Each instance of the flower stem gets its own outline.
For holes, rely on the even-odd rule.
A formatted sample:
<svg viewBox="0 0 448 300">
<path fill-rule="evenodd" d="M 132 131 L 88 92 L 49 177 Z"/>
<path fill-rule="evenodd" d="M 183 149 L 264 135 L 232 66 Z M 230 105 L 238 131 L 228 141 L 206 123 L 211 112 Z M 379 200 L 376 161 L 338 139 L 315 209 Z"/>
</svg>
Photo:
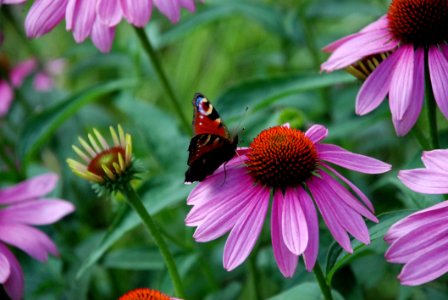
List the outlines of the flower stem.
<svg viewBox="0 0 448 300">
<path fill-rule="evenodd" d="M 319 262 L 316 262 L 316 264 L 314 267 L 313 271 L 316 278 L 325 300 L 330 300 L 334 299 L 332 297 L 330 286 L 328 285 L 326 280 L 324 276 L 321 268 Z"/>
<path fill-rule="evenodd" d="M 175 289 L 176 296 L 181 298 L 185 298 L 184 289 L 174 260 L 160 232 L 152 218 L 142 203 L 140 198 L 133 188 L 128 185 L 123 191 L 127 198 L 128 202 L 137 213 L 141 219 L 152 236 L 161 253 L 166 265 Z"/>
<path fill-rule="evenodd" d="M 436 103 L 433 92 L 430 77 L 428 61 L 428 49 L 425 52 L 425 96 L 427 105 L 428 117 L 429 126 L 430 132 L 430 136 L 433 149 L 439 149 L 438 130 L 437 122 L 436 107 Z"/>
<path fill-rule="evenodd" d="M 421 129 L 418 125 L 419 124 L 415 124 L 411 131 L 414 136 L 415 137 L 422 148 L 424 150 L 430 150 L 431 148 L 429 141 L 427 139 L 423 133 Z"/>
<path fill-rule="evenodd" d="M 156 52 L 151 43 L 143 28 L 134 27 L 137 35 L 145 51 L 153 65 L 156 72 L 162 84 L 172 103 L 177 114 L 180 119 L 183 126 L 189 131 L 191 131 L 191 127 L 181 109 L 180 103 L 174 93 L 173 89 L 170 84 L 166 75 L 161 65 Z"/>
</svg>

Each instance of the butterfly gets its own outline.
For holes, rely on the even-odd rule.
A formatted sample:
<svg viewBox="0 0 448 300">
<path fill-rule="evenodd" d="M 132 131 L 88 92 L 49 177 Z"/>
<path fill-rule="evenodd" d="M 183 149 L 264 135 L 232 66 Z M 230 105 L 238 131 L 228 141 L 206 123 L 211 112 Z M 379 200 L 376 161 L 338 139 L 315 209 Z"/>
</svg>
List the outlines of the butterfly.
<svg viewBox="0 0 448 300">
<path fill-rule="evenodd" d="M 195 181 L 203 181 L 207 176 L 212 174 L 219 166 L 228 161 L 235 155 L 238 141 L 238 135 L 231 136 L 227 128 L 222 121 L 217 111 L 204 95 L 196 93 L 192 101 L 194 109 L 193 120 L 193 125 L 194 135 L 190 142 L 189 148 L 188 169 L 185 174 L 185 183 L 191 183 Z"/>
</svg>

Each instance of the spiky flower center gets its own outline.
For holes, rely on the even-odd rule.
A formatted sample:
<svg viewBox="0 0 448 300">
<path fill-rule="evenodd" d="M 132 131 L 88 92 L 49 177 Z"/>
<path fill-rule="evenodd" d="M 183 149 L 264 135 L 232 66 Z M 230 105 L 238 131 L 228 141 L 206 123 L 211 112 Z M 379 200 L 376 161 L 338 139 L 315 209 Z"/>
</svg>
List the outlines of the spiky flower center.
<svg viewBox="0 0 448 300">
<path fill-rule="evenodd" d="M 421 46 L 425 46 L 437 44 L 448 40 L 448 0 L 393 0 L 390 6 L 388 14 L 388 19 L 390 23 L 390 27 L 392 32 L 395 37 L 405 43 L 410 43 Z"/>
<path fill-rule="evenodd" d="M 113 148 L 105 150 L 92 159 L 88 165 L 87 170 L 100 177 L 103 177 L 107 175 L 104 169 L 104 165 L 116 175 L 118 175 L 118 173 L 114 166 L 114 163 L 117 164 L 119 163 L 119 154 L 123 159 L 125 156 L 125 150 L 121 147 L 113 147 Z"/>
<path fill-rule="evenodd" d="M 147 288 L 140 288 L 131 291 L 120 297 L 119 300 L 170 300 L 170 297 L 158 291 L 149 289 Z"/>
<path fill-rule="evenodd" d="M 277 188 L 296 187 L 311 177 L 313 172 L 318 167 L 318 155 L 313 143 L 302 131 L 282 126 L 276 126 L 263 131 L 254 139 L 249 148 L 248 155 L 248 160 L 246 164 L 250 174 L 257 182 L 266 186 Z"/>
</svg>

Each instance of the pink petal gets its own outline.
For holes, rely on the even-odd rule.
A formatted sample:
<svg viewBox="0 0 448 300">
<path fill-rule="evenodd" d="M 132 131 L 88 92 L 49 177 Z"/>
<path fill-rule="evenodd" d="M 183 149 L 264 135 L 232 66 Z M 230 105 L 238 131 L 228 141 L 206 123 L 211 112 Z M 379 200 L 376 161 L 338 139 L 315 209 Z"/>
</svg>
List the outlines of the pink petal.
<svg viewBox="0 0 448 300">
<path fill-rule="evenodd" d="M 272 244 L 274 256 L 280 271 L 284 277 L 292 277 L 294 274 L 297 266 L 298 260 L 298 256 L 293 254 L 286 246 L 283 239 L 282 226 L 283 197 L 282 192 L 276 191 L 274 194 L 273 204 L 272 205 L 271 226 L 271 230 Z"/>
<path fill-rule="evenodd" d="M 58 255 L 57 249 L 55 245 L 47 235 L 40 231 L 30 226 L 18 224 L 8 224 L 0 223 L 0 240 L 3 241 L 20 249 L 27 253 L 29 255 L 40 261 L 46 261 L 48 258 L 48 252 L 54 255 Z"/>
<path fill-rule="evenodd" d="M 283 201 L 282 220 L 282 226 L 283 240 L 288 249 L 294 254 L 301 255 L 305 251 L 309 239 L 308 236 L 308 232 L 306 220 L 304 213 L 300 205 L 298 196 L 303 194 L 296 194 L 293 188 L 287 188 L 285 194 Z"/>
<path fill-rule="evenodd" d="M 180 19 L 180 8 L 179 4 L 177 0 L 153 0 L 153 2 L 158 9 L 166 16 L 167 16 L 169 20 L 173 23 L 177 23 Z"/>
<path fill-rule="evenodd" d="M 7 114 L 11 105 L 13 98 L 13 91 L 12 89 L 6 81 L 0 80 L 0 117 L 1 117 Z M 1 197 L 0 200 L 1 202 Z"/>
<path fill-rule="evenodd" d="M 317 205 L 328 228 L 335 239 L 341 246 L 345 250 L 350 253 L 354 252 L 353 251 L 351 245 L 350 240 L 346 231 L 340 223 L 331 206 L 329 202 L 332 201 L 326 193 L 325 189 L 322 189 L 321 185 L 317 177 L 314 177 L 306 183 Z"/>
<path fill-rule="evenodd" d="M 223 259 L 224 268 L 229 271 L 232 270 L 238 266 L 245 260 L 252 250 L 261 231 L 269 204 L 269 196 L 270 192 L 269 189 L 260 189 L 260 193 L 257 197 L 252 199 L 252 202 L 241 215 L 234 227 L 230 233 L 225 245 Z"/>
<path fill-rule="evenodd" d="M 0 0 L 0 4 L 20 4 L 26 2 L 26 0 L 2 0 L 1 2 Z"/>
<path fill-rule="evenodd" d="M 32 225 L 44 225 L 54 223 L 75 210 L 75 207 L 69 202 L 61 200 L 53 200 L 48 199 L 44 200 L 30 201 L 9 206 L 0 210 L 0 220 L 7 220 L 8 223 L 20 223 Z"/>
<path fill-rule="evenodd" d="M 339 69 L 341 69 L 353 64 L 367 56 L 379 53 L 390 51 L 398 45 L 398 41 L 393 38 L 387 29 L 371 31 L 360 33 L 348 40 L 335 50 L 328 60 L 321 65 L 321 70 L 329 72 Z"/>
<path fill-rule="evenodd" d="M 319 155 L 319 159 L 330 162 L 345 168 L 359 172 L 370 174 L 374 174 L 385 173 L 391 169 L 391 165 L 385 163 L 379 160 L 366 156 L 359 154 L 353 153 L 338 146 L 330 144 L 318 144 L 316 146 Z"/>
<path fill-rule="evenodd" d="M 73 31 L 73 35 L 76 42 L 80 43 L 86 39 L 91 33 L 96 17 L 96 1 L 86 0 L 68 0 L 66 12 L 66 16 L 67 30 Z"/>
<path fill-rule="evenodd" d="M 51 173 L 47 173 L 32 178 L 10 187 L 0 189 L 0 204 L 4 205 L 22 201 L 31 200 L 45 195 L 52 191 L 56 185 L 58 178 L 57 174 Z"/>
<path fill-rule="evenodd" d="M 409 188 L 414 191 L 422 193 L 433 194 L 441 194 L 448 193 L 448 174 L 445 172 L 443 173 L 426 169 L 415 169 L 411 170 L 403 170 L 398 172 L 398 178 Z"/>
<path fill-rule="evenodd" d="M 402 271 L 398 277 L 403 285 L 409 285 L 413 286 L 422 284 L 433 280 L 439 277 L 448 272 L 448 257 L 447 253 L 448 243 L 447 239 L 444 244 L 425 253 L 425 255 L 422 255 L 412 260 L 405 265 Z"/>
<path fill-rule="evenodd" d="M 408 99 L 407 109 L 401 119 L 398 119 L 392 112 L 392 117 L 394 125 L 397 135 L 402 136 L 408 133 L 411 128 L 413 127 L 417 120 L 423 106 L 424 98 L 424 48 L 418 48 L 415 53 L 414 62 L 414 72 L 413 84 L 411 88 L 411 94 Z"/>
<path fill-rule="evenodd" d="M 9 261 L 5 255 L 1 252 L 1 247 L 0 249 L 0 284 L 4 284 L 10 275 L 11 271 L 11 267 Z"/>
<path fill-rule="evenodd" d="M 195 4 L 194 0 L 178 0 L 181 7 L 184 7 L 191 12 L 194 12 L 195 10 Z"/>
<path fill-rule="evenodd" d="M 360 32 L 366 32 L 371 31 L 384 29 L 388 29 L 389 27 L 389 19 L 388 21 L 387 15 L 383 15 L 378 19 L 370 24 L 364 27 Z"/>
<path fill-rule="evenodd" d="M 325 139 L 328 134 L 328 130 L 326 127 L 317 124 L 310 127 L 305 133 L 306 136 L 311 139 L 311 141 L 315 144 Z"/>
<path fill-rule="evenodd" d="M 54 82 L 52 78 L 47 74 L 43 72 L 39 72 L 34 76 L 33 85 L 34 89 L 37 91 L 48 91 L 53 88 L 54 84 Z"/>
<path fill-rule="evenodd" d="M 304 213 L 308 229 L 308 234 L 309 238 L 308 240 L 308 244 L 303 255 L 305 266 L 307 271 L 311 272 L 317 260 L 319 245 L 319 226 L 317 214 L 312 200 L 306 191 L 301 187 L 297 188 L 298 197 L 299 201 Z"/>
<path fill-rule="evenodd" d="M 372 212 L 374 212 L 374 208 L 372 204 L 366 195 L 355 185 L 332 167 L 322 162 L 319 164 L 329 170 L 344 182 L 350 187 L 370 210 Z"/>
<path fill-rule="evenodd" d="M 434 150 L 430 151 L 427 151 L 423 152 L 422 159 L 423 162 L 426 167 L 427 168 L 431 170 L 431 169 L 438 172 L 448 172 L 448 150 Z"/>
<path fill-rule="evenodd" d="M 115 27 L 110 27 L 107 25 L 102 24 L 99 20 L 100 19 L 97 19 L 94 24 L 93 26 L 91 38 L 94 44 L 101 52 L 106 53 L 110 51 L 112 47 L 112 45 L 115 35 Z"/>
<path fill-rule="evenodd" d="M 395 52 L 383 61 L 368 77 L 359 91 L 356 100 L 356 113 L 359 115 L 364 115 L 372 111 L 380 105 L 385 98 L 389 91 L 390 86 L 395 67 L 399 60 L 400 56 Z"/>
<path fill-rule="evenodd" d="M 138 27 L 142 27 L 146 25 L 149 21 L 151 16 L 152 8 L 152 0 L 121 0 L 121 4 L 124 15 L 128 22 Z"/>
<path fill-rule="evenodd" d="M 101 23 L 110 27 L 114 27 L 121 21 L 122 15 L 121 5 L 120 0 L 98 0 L 96 8 L 97 17 Z"/>
<path fill-rule="evenodd" d="M 67 0 L 36 0 L 31 7 L 29 11 L 25 20 L 25 27 L 27 36 L 31 38 L 36 38 L 44 35 L 52 30 L 56 26 L 61 22 L 65 15 L 65 10 L 67 6 Z"/>
<path fill-rule="evenodd" d="M 19 300 L 23 298 L 24 282 L 23 273 L 19 263 L 13 254 L 7 247 L 0 243 L 0 253 L 8 260 L 10 267 L 10 272 L 9 276 L 7 280 L 3 285 L 9 297 L 13 300 Z"/>
<path fill-rule="evenodd" d="M 448 61 L 436 45 L 429 48 L 428 59 L 430 77 L 433 91 L 435 99 L 441 111 L 446 118 L 448 118 Z"/>
<path fill-rule="evenodd" d="M 395 53 L 398 57 L 398 61 L 394 69 L 390 85 L 389 96 L 389 102 L 392 115 L 397 119 L 401 120 L 411 102 L 413 94 L 414 76 L 414 49 L 413 45 L 406 44 L 400 46 Z"/>
<path fill-rule="evenodd" d="M 37 61 L 34 59 L 29 59 L 27 60 L 22 62 L 17 65 L 11 70 L 10 74 L 10 78 L 11 82 L 14 87 L 20 87 L 27 76 L 28 76 L 36 69 L 37 65 Z"/>
</svg>

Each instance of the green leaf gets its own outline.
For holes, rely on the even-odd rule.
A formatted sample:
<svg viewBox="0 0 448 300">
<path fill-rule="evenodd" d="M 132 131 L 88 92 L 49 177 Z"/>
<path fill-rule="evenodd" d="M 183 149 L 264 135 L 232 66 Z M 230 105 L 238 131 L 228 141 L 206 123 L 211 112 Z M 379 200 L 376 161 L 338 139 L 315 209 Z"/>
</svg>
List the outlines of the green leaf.
<svg viewBox="0 0 448 300">
<path fill-rule="evenodd" d="M 307 282 L 298 285 L 284 292 L 273 297 L 269 298 L 269 300 L 294 300 L 298 299 L 305 300 L 322 300 L 323 296 L 320 289 L 318 284 L 314 282 Z M 334 300 L 343 300 L 344 298 L 338 292 L 333 290 L 332 295 Z"/>
<path fill-rule="evenodd" d="M 337 270 L 351 261 L 358 257 L 369 254 L 377 244 L 377 242 L 382 242 L 384 236 L 387 231 L 393 224 L 412 213 L 414 210 L 401 210 L 399 211 L 385 213 L 378 216 L 379 221 L 380 222 L 369 227 L 369 232 L 371 240 L 371 244 L 367 245 L 363 244 L 357 240 L 352 241 L 353 254 L 347 253 L 334 241 L 328 250 L 326 266 L 326 275 L 328 283 L 331 283 L 333 277 Z"/>
<path fill-rule="evenodd" d="M 164 268 L 164 264 L 161 256 L 159 250 L 143 249 L 129 249 L 127 248 L 114 251 L 105 256 L 104 261 L 101 263 L 104 267 L 121 269 L 132 270 L 160 270 Z"/>
<path fill-rule="evenodd" d="M 40 113 L 32 117 L 27 123 L 21 135 L 18 150 L 19 156 L 25 165 L 33 155 L 52 137 L 55 132 L 63 123 L 77 112 L 80 108 L 89 103 L 96 101 L 102 96 L 111 92 L 127 88 L 134 86 L 138 82 L 135 80 L 125 80 L 119 80 L 102 83 L 86 89 L 71 96 Z"/>
</svg>

